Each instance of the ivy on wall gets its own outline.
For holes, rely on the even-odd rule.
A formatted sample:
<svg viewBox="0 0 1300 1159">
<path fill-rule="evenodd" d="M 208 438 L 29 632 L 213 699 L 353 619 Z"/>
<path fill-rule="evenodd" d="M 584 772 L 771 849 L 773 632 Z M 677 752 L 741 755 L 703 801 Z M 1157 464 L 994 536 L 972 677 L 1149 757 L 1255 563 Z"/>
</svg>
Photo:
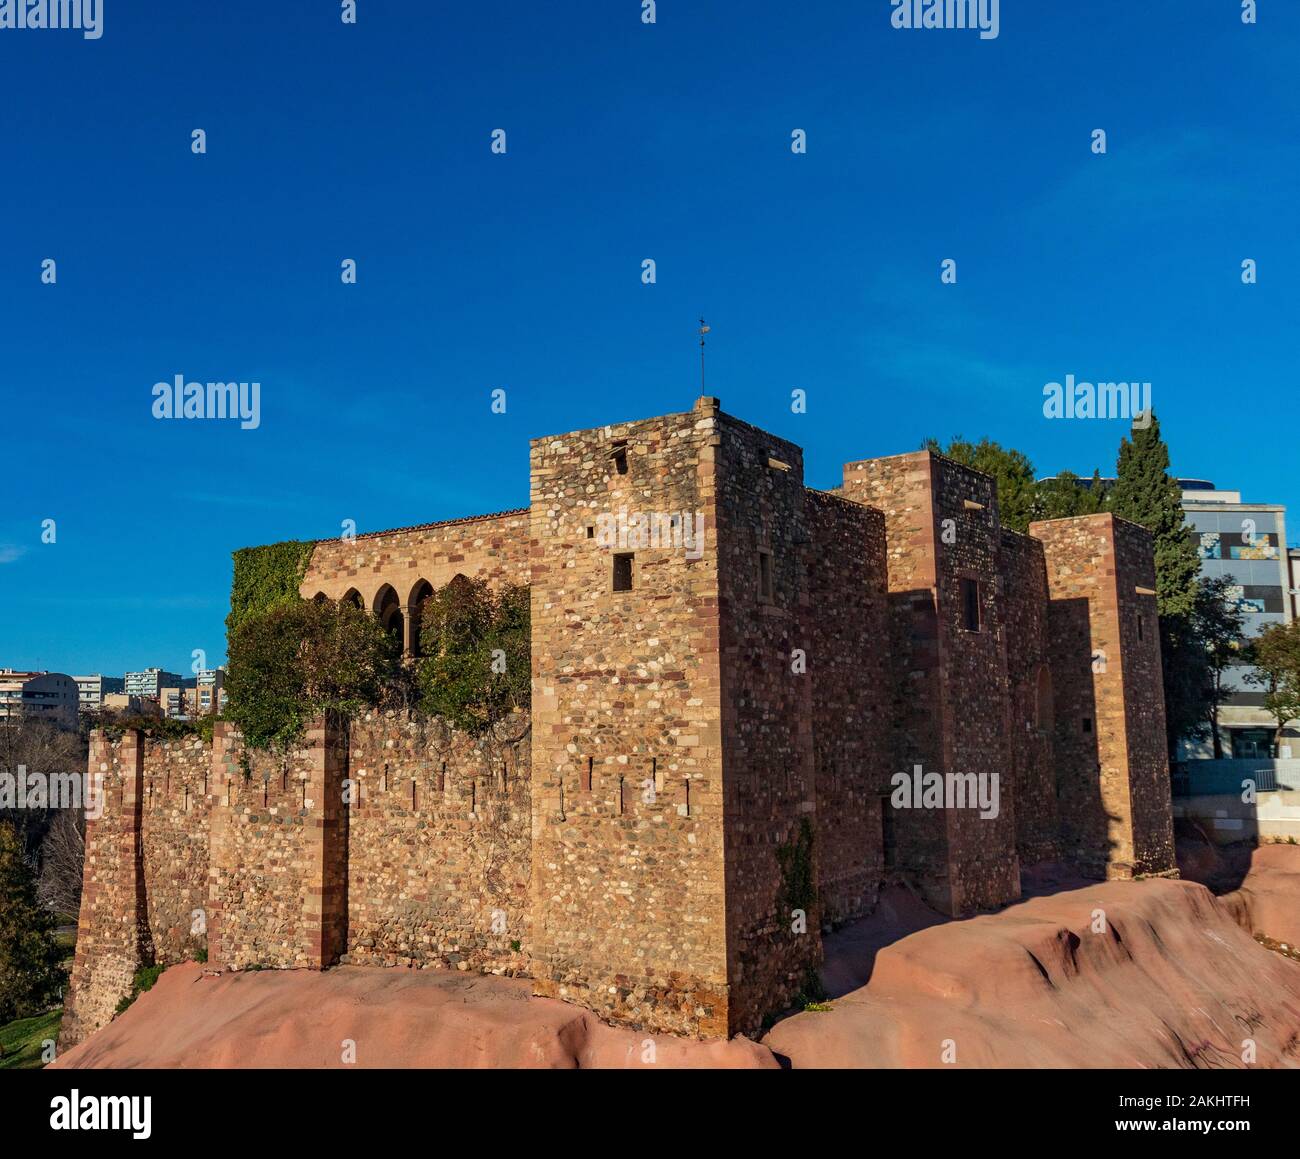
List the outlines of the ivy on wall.
<svg viewBox="0 0 1300 1159">
<path fill-rule="evenodd" d="M 233 553 L 234 566 L 229 613 L 226 622 L 228 641 L 249 616 L 264 613 L 276 607 L 296 603 L 300 598 L 299 589 L 311 560 L 314 544 L 310 541 L 286 541 L 274 544 L 243 548 Z"/>
</svg>

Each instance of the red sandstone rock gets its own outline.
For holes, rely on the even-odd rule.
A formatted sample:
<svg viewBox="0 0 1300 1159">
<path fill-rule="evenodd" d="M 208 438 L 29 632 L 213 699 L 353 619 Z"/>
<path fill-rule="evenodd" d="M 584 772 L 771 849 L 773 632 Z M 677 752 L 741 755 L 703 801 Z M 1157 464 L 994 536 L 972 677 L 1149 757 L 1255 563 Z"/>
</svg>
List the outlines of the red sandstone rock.
<svg viewBox="0 0 1300 1159">
<path fill-rule="evenodd" d="M 799 1014 L 778 1023 L 762 1043 L 683 1040 L 608 1026 L 578 1006 L 530 997 L 527 981 L 439 971 L 345 967 L 325 972 L 269 971 L 209 977 L 195 964 L 172 968 L 122 1016 L 53 1064 L 62 1067 L 340 1067 L 345 1038 L 355 1040 L 357 1067 L 641 1067 L 644 1043 L 652 1037 L 660 1067 L 774 1067 L 773 1050 L 797 1067 L 938 1067 L 945 1039 L 954 1042 L 958 1067 L 1240 1067 L 1243 1038 L 1255 1039 L 1259 1067 L 1300 1067 L 1300 965 L 1259 946 L 1237 920 L 1267 923 L 1276 915 L 1300 913 L 1300 848 L 1277 846 L 1262 851 L 1241 899 L 1216 899 L 1200 884 L 1166 880 L 1096 883 L 1030 899 L 992 915 L 951 922 L 897 887 L 884 893 L 876 915 L 827 938 L 826 985 L 836 997 L 829 1012 Z M 1270 907 L 1248 915 L 1249 905 L 1266 896 Z M 1093 933 L 1097 909 L 1104 912 L 1105 932 Z"/>
<path fill-rule="evenodd" d="M 1245 903 L 1246 917 L 1244 922 L 1251 932 L 1261 933 L 1276 941 L 1293 946 L 1300 945 L 1300 847 L 1283 844 L 1268 844 L 1252 851 L 1250 865 L 1237 893 Z M 1222 899 L 1230 903 L 1236 899 L 1233 894 Z"/>
<path fill-rule="evenodd" d="M 243 972 L 211 977 L 193 963 L 172 967 L 120 1017 L 50 1065 L 67 1068 L 259 1068 L 330 1068 L 351 1065 L 366 1068 L 682 1068 L 776 1068 L 772 1052 L 746 1039 L 695 1041 L 610 1027 L 588 1011 L 560 1001 L 530 997 L 530 982 L 446 971 L 344 966 L 324 973 L 302 970 Z M 355 1043 L 355 1063 L 342 1062 L 346 1039 Z M 655 1062 L 643 1062 L 649 1041 L 654 1043 Z"/>
<path fill-rule="evenodd" d="M 940 1067 L 945 1041 L 955 1044 L 957 1067 L 1242 1067 L 1243 1039 L 1255 1039 L 1258 1067 L 1300 1067 L 1300 966 L 1258 945 L 1236 919 L 1234 908 L 1195 883 L 1169 880 L 1100 883 L 1026 901 L 991 915 L 950 923 L 929 912 L 937 923 L 880 947 L 866 983 L 833 1001 L 830 1012 L 802 1013 L 777 1024 L 762 1042 L 797 1067 Z M 928 919 L 924 908 L 891 892 L 882 902 L 880 914 L 827 939 L 827 982 L 853 985 L 865 974 L 871 948 Z M 1268 874 L 1270 905 L 1300 909 L 1300 851 L 1292 850 L 1287 874 Z M 1104 911 L 1105 933 L 1092 932 L 1097 910 Z"/>
</svg>

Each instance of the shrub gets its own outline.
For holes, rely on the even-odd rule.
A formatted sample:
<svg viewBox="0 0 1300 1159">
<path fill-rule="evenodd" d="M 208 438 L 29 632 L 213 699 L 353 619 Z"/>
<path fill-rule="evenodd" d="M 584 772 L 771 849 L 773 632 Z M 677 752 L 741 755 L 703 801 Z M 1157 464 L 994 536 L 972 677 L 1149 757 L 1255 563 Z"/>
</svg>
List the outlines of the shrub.
<svg viewBox="0 0 1300 1159">
<path fill-rule="evenodd" d="M 308 721 L 322 715 L 348 716 L 379 703 L 398 666 L 395 645 L 373 616 L 348 604 L 299 601 L 248 614 L 230 636 L 228 686 L 230 705 L 225 716 L 239 727 L 249 748 L 286 752 L 300 741 Z"/>
<path fill-rule="evenodd" d="M 495 593 L 484 581 L 459 577 L 432 594 L 423 606 L 421 622 L 421 650 L 424 657 L 417 670 L 421 709 L 470 734 L 481 734 L 515 710 L 527 707 L 530 701 L 530 595 L 527 586 L 510 585 Z"/>
<path fill-rule="evenodd" d="M 143 966 L 135 972 L 131 992 L 119 1000 L 115 1010 L 115 1015 L 120 1015 L 143 993 L 151 989 L 157 981 L 166 967 L 160 965 Z"/>
</svg>

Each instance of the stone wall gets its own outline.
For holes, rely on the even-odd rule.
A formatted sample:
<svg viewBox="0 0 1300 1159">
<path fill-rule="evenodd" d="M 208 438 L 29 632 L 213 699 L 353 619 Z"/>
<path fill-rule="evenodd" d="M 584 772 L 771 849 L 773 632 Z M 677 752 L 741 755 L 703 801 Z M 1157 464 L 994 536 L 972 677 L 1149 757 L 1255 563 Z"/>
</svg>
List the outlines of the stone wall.
<svg viewBox="0 0 1300 1159">
<path fill-rule="evenodd" d="M 493 734 L 476 741 L 434 722 L 419 722 L 406 713 L 371 713 L 351 724 L 349 768 L 354 800 L 348 816 L 348 963 L 431 966 L 512 974 L 525 972 L 530 920 L 528 894 L 531 866 L 530 752 L 528 716 L 515 715 Z"/>
<path fill-rule="evenodd" d="M 1136 874 L 1170 874 L 1176 872 L 1172 824 L 1171 793 L 1157 606 L 1153 537 L 1144 528 L 1117 517 L 1112 521 L 1115 549 L 1121 670 L 1124 678 L 1123 697 L 1133 854 L 1132 872 Z"/>
<path fill-rule="evenodd" d="M 143 756 L 143 742 L 138 733 L 130 733 L 115 745 L 98 730 L 90 736 L 87 776 L 94 782 L 100 816 L 87 817 L 82 899 L 74 958 L 59 1036 L 59 1049 L 74 1045 L 111 1020 L 118 1002 L 130 992 L 136 970 L 152 957 L 147 918 L 142 911 L 144 888 L 140 842 Z"/>
<path fill-rule="evenodd" d="M 211 750 L 198 738 L 166 741 L 144 741 L 141 823 L 141 846 L 147 917 L 155 963 L 171 964 L 189 959 L 207 946 L 206 921 L 209 856 Z"/>
<path fill-rule="evenodd" d="M 535 990 L 651 1031 L 707 1036 L 752 1032 L 805 995 L 821 957 L 821 930 L 870 911 L 884 879 L 909 881 L 939 910 L 961 916 L 1018 897 L 1020 864 L 1061 857 L 1100 877 L 1174 872 L 1151 536 L 1108 515 L 1033 524 L 1027 537 L 1000 527 L 994 479 L 928 451 L 848 464 L 835 494 L 806 489 L 800 448 L 722 413 L 716 399 L 701 398 L 691 412 L 534 440 L 530 509 L 316 543 L 301 595 L 355 599 L 404 629 L 408 653 L 416 648 L 420 597 L 460 575 L 531 585 L 532 709 L 478 740 L 392 712 L 316 727 L 286 759 L 246 752 L 229 724 L 204 743 L 92 739 L 90 773 L 103 776 L 108 806 L 88 831 L 83 909 L 63 1038 L 73 1042 L 109 1019 L 139 965 L 207 952 L 214 965 L 324 968 L 338 961 L 531 974 Z M 997 786 L 997 815 L 981 816 L 977 799 L 894 803 L 895 778 L 920 772 L 953 792 Z"/>
<path fill-rule="evenodd" d="M 900 808 L 886 812 L 886 828 L 897 868 L 916 880 L 924 896 L 944 912 L 961 914 L 998 906 L 1019 896 L 1019 869 L 1015 846 L 1014 801 L 1000 790 L 1010 762 L 1008 679 L 998 571 L 1001 534 L 993 479 L 930 451 L 845 465 L 844 496 L 880 510 L 885 520 L 892 651 L 895 770 L 918 776 L 934 775 L 1000 787 L 997 816 L 984 816 L 975 808 Z M 974 584 L 975 620 L 969 626 L 965 583 Z"/>
<path fill-rule="evenodd" d="M 807 491 L 805 509 L 813 550 L 807 552 L 807 597 L 803 611 L 812 692 L 813 742 L 818 807 L 816 833 L 818 885 L 823 925 L 835 925 L 872 911 L 884 873 L 883 808 L 888 806 L 890 763 L 889 627 L 883 514 L 831 494 Z"/>
<path fill-rule="evenodd" d="M 817 807 L 813 756 L 813 681 L 795 666 L 795 649 L 807 653 L 812 646 L 804 619 L 807 606 L 805 550 L 810 542 L 800 448 L 706 407 L 696 413 L 714 413 L 718 443 L 715 450 L 722 711 L 727 948 L 731 1031 L 756 1034 L 767 1016 L 784 1009 L 805 989 L 821 960 L 821 907 L 817 892 Z"/>
<path fill-rule="evenodd" d="M 402 645 L 408 654 L 419 650 L 419 603 L 422 592 L 443 587 L 458 575 L 485 580 L 491 584 L 524 583 L 528 581 L 530 517 L 526 509 L 360 535 L 350 540 L 340 538 L 317 541 L 299 591 L 304 598 L 354 598 L 364 609 L 378 611 L 390 592 L 402 614 Z"/>
<path fill-rule="evenodd" d="M 941 694 L 939 632 L 936 599 L 938 582 L 932 456 L 919 452 L 844 465 L 843 497 L 879 512 L 884 525 L 889 671 L 884 687 L 889 699 L 889 775 L 943 767 L 943 733 L 939 709 Z M 947 826 L 942 810 L 895 810 L 888 798 L 882 802 L 882 838 L 885 869 L 913 881 L 927 898 L 942 909 L 951 906 L 951 889 L 947 877 Z"/>
<path fill-rule="evenodd" d="M 323 838 L 324 784 L 313 776 L 314 752 L 307 745 L 283 759 L 260 753 L 246 753 L 232 729 L 219 723 L 213 746 L 215 808 L 212 816 L 209 888 L 210 960 L 213 965 L 240 969 L 252 966 L 278 968 L 321 966 L 321 956 L 313 940 L 320 919 L 311 913 L 311 890 L 323 891 L 323 883 L 316 873 L 321 853 L 313 846 Z M 308 743 L 324 739 L 317 734 Z"/>
<path fill-rule="evenodd" d="M 729 1029 L 723 854 L 722 736 L 720 723 L 719 620 L 714 464 L 719 436 L 716 414 L 696 412 L 535 440 L 531 447 L 532 510 L 533 844 L 531 968 L 537 992 L 582 1003 L 606 1017 L 684 1034 L 725 1035 Z M 706 548 L 697 559 L 682 547 L 641 545 L 634 531 L 630 542 L 604 544 L 599 532 L 621 513 L 631 516 L 703 515 Z M 630 555 L 631 591 L 614 591 L 615 555 Z"/>
<path fill-rule="evenodd" d="M 1053 714 L 1046 565 L 1042 543 L 1003 527 L 999 563 L 1006 642 L 1010 731 L 1009 799 L 1014 810 L 1017 852 L 1022 865 L 1053 861 L 1059 857 L 1055 770 L 1052 750 Z"/>
<path fill-rule="evenodd" d="M 1149 532 L 1107 514 L 1031 524 L 1030 533 L 1044 543 L 1050 597 L 1049 614 L 1055 718 L 1053 749 L 1057 766 L 1062 855 L 1096 877 L 1174 872 L 1171 811 L 1154 583 L 1153 551 Z"/>
</svg>

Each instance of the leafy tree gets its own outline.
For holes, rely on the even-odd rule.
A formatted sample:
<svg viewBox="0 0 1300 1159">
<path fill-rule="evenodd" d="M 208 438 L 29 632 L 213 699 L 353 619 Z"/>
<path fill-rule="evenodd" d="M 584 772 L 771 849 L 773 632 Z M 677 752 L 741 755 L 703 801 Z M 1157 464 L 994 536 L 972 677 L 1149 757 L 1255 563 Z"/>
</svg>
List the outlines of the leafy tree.
<svg viewBox="0 0 1300 1159">
<path fill-rule="evenodd" d="M 926 440 L 925 447 L 965 465 L 993 476 L 996 481 L 1000 520 L 1003 525 L 1022 533 L 1026 532 L 1030 521 L 1036 517 L 1036 484 L 1033 464 L 1023 453 L 986 439 L 973 444 L 959 436 L 951 440 L 946 449 L 934 438 Z"/>
<path fill-rule="evenodd" d="M 0 822 L 0 1024 L 38 1014 L 56 1000 L 63 978 L 59 965 L 61 954 L 53 935 L 53 917 L 38 903 L 33 872 L 23 853 L 22 842 L 14 827 L 6 822 Z"/>
<path fill-rule="evenodd" d="M 1214 759 L 1223 759 L 1222 743 L 1218 725 L 1219 709 L 1229 696 L 1222 679 L 1228 668 L 1242 662 L 1244 643 L 1244 616 L 1239 604 L 1228 595 L 1234 581 L 1231 576 L 1201 577 L 1198 586 L 1193 616 L 1193 633 L 1205 648 L 1209 690 L 1206 705 Z"/>
<path fill-rule="evenodd" d="M 1294 620 L 1284 625 L 1273 625 L 1263 631 L 1252 643 L 1249 653 L 1249 658 L 1255 669 L 1244 678 L 1265 690 L 1264 705 L 1275 720 L 1274 746 L 1280 746 L 1284 728 L 1287 722 L 1300 716 L 1300 620 Z"/>
<path fill-rule="evenodd" d="M 1046 520 L 1097 514 L 1107 509 L 1108 493 L 1097 470 L 1089 484 L 1085 484 L 1080 477 L 1069 471 L 1063 471 L 1056 477 L 1039 481 L 1036 487 L 1034 518 Z"/>
<path fill-rule="evenodd" d="M 421 615 L 421 660 L 418 673 L 422 709 L 473 735 L 482 734 L 513 711 L 530 704 L 531 673 L 529 588 L 512 584 L 495 593 L 484 581 L 458 577 L 426 599 Z"/>
<path fill-rule="evenodd" d="M 1197 635 L 1196 610 L 1200 561 L 1182 509 L 1180 486 L 1169 473 L 1170 457 L 1154 413 L 1147 428 L 1134 430 L 1132 439 L 1123 438 L 1119 451 L 1116 481 L 1109 494 L 1111 512 L 1149 529 L 1154 535 L 1157 604 L 1162 652 L 1168 749 L 1174 755 L 1179 741 L 1205 735 L 1209 686 L 1206 648 Z"/>
<path fill-rule="evenodd" d="M 346 716 L 380 703 L 399 666 L 394 643 L 373 616 L 349 604 L 300 601 L 248 614 L 230 635 L 227 687 L 230 701 L 226 716 L 239 727 L 249 747 L 286 752 L 300 741 L 308 722 L 323 714 Z"/>
</svg>

